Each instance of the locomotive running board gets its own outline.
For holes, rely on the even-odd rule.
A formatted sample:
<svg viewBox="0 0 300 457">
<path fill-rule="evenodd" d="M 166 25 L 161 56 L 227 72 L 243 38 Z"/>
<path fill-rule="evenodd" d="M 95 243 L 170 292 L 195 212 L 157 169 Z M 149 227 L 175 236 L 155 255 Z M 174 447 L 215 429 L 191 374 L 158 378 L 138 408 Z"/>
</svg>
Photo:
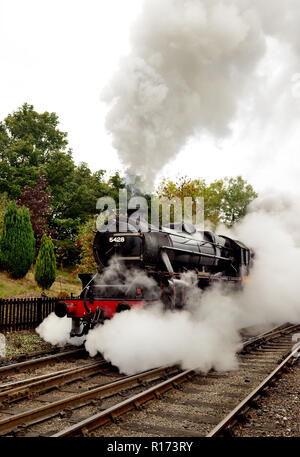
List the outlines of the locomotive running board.
<svg viewBox="0 0 300 457">
<path fill-rule="evenodd" d="M 133 260 L 138 260 L 142 261 L 143 260 L 141 256 L 138 256 L 134 257 L 117 257 L 119 261 L 120 260 L 126 261 Z"/>
<path fill-rule="evenodd" d="M 121 232 L 119 233 L 114 233 L 115 238 L 116 237 L 123 236 L 125 237 L 130 236 L 141 237 L 142 235 L 142 233 L 140 232 L 124 232 L 126 233 Z"/>
<path fill-rule="evenodd" d="M 219 256 L 208 254 L 196 252 L 188 250 L 181 249 L 168 246 L 162 246 L 160 251 L 164 251 L 168 250 L 176 252 L 183 253 L 191 255 L 195 255 L 200 257 L 204 257 L 221 260 L 229 262 L 231 262 L 231 259 Z"/>
</svg>

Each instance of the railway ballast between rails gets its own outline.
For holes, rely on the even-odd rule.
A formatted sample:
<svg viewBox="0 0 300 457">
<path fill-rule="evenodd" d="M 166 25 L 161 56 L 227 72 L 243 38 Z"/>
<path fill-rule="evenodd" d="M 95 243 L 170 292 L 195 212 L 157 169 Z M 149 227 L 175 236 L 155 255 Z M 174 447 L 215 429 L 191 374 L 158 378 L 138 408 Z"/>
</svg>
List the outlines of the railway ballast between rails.
<svg viewBox="0 0 300 457">
<path fill-rule="evenodd" d="M 145 404 L 152 400 L 163 399 L 166 393 L 183 388 L 183 384 L 194 382 L 194 378 L 205 379 L 205 375 L 201 375 L 192 370 L 183 371 L 175 367 L 161 367 L 131 376 L 126 376 L 100 385 L 49 403 L 10 415 L 0 421 L 0 435 L 13 435 L 21 429 L 34 426 L 69 411 L 84 407 L 94 401 L 98 401 L 107 398 L 115 398 L 125 392 L 127 398 L 116 402 L 112 406 L 101 408 L 100 412 L 91 415 L 49 435 L 54 437 L 73 436 L 86 436 L 100 427 L 115 423 L 126 413 L 142 409 Z M 20 401 L 25 401 L 43 393 L 80 380 L 95 376 L 101 373 L 110 373 L 113 367 L 103 360 L 84 361 L 82 365 L 15 381 L 5 382 L 0 385 L 0 402 L 3 406 Z M 264 381 L 241 401 L 207 436 L 219 436 L 225 434 L 252 403 L 263 389 L 285 369 L 295 358 L 295 351 L 288 354 Z M 26 370 L 46 365 L 50 362 L 61 361 L 84 355 L 84 350 L 80 348 L 73 351 L 69 351 L 6 366 L 0 368 L 0 375 L 5 378 L 8 374 L 21 373 Z M 270 345 L 274 341 L 280 341 L 280 337 L 285 337 L 298 330 L 299 326 L 288 325 L 277 328 L 244 342 L 241 354 L 256 353 L 261 347 Z M 281 343 L 276 343 L 277 347 L 281 347 Z M 281 349 L 285 348 L 285 342 Z M 6 415 L 10 414 L 8 409 Z"/>
<path fill-rule="evenodd" d="M 169 379 L 154 386 L 106 410 L 92 416 L 83 421 L 53 435 L 53 437 L 82 436 L 86 436 L 95 429 L 108 423 L 114 423 L 117 418 L 130 411 L 141 409 L 142 405 L 151 400 L 160 398 L 166 392 L 172 389 L 178 389 L 182 383 L 191 380 L 196 373 L 192 370 L 187 370 L 174 376 Z M 291 353 L 273 372 L 224 419 L 208 436 L 218 436 L 230 423 L 234 421 L 243 410 L 246 405 L 250 405 L 255 398 L 268 384 L 273 379 L 293 360 L 297 350 Z M 279 336 L 288 334 L 297 330 L 299 326 L 291 325 L 289 326 L 276 328 L 248 340 L 243 343 L 243 351 L 249 351 L 251 347 L 255 349 L 265 343 Z"/>
</svg>

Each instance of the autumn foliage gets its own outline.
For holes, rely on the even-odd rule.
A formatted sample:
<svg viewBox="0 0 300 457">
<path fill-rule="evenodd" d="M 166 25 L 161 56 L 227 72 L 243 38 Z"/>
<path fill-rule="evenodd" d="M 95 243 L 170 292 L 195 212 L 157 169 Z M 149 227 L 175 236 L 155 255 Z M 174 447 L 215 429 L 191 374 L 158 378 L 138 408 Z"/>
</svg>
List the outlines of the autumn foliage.
<svg viewBox="0 0 300 457">
<path fill-rule="evenodd" d="M 80 263 L 74 273 L 90 273 L 97 272 L 97 265 L 94 259 L 93 252 L 93 243 L 96 227 L 95 220 L 96 219 L 92 218 L 80 227 L 78 234 L 76 238 L 76 245 L 80 250 Z"/>
<path fill-rule="evenodd" d="M 48 217 L 51 212 L 51 193 L 47 189 L 48 183 L 44 175 L 40 175 L 40 176 L 33 187 L 27 186 L 23 189 L 21 198 L 17 199 L 17 204 L 20 206 L 25 206 L 29 209 L 31 222 L 34 233 L 36 238 L 40 238 L 44 232 L 48 221 Z"/>
</svg>

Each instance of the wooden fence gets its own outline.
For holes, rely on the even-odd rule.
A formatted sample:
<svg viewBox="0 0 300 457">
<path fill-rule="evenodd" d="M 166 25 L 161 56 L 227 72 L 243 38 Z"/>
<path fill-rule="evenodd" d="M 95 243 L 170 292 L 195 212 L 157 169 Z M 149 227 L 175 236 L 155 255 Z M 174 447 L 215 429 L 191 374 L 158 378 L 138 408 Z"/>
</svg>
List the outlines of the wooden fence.
<svg viewBox="0 0 300 457">
<path fill-rule="evenodd" d="M 52 298 L 47 297 L 43 298 L 5 299 L 0 299 L 0 332 L 4 333 L 10 331 L 32 329 L 37 327 L 50 313 L 54 311 L 55 303 L 60 299 L 56 298 Z"/>
</svg>

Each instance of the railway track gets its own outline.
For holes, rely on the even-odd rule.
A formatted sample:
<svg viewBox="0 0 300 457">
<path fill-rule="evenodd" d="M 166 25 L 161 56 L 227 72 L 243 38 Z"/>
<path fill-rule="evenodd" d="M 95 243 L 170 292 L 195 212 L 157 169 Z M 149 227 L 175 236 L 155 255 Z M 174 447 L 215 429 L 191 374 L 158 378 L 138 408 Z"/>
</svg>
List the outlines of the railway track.
<svg viewBox="0 0 300 457">
<path fill-rule="evenodd" d="M 155 382 L 159 379 L 164 379 L 174 373 L 174 371 L 181 371 L 177 368 L 160 368 L 144 372 L 134 376 L 121 377 L 118 375 L 114 375 L 115 379 L 107 383 L 103 383 L 105 376 L 112 378 L 111 368 L 108 363 L 102 361 L 90 364 L 89 370 L 93 370 L 93 375 L 98 375 L 97 386 L 92 388 L 91 384 L 91 380 L 89 375 L 89 383 L 83 392 L 79 392 L 82 385 L 78 385 L 74 388 L 69 388 L 60 383 L 58 392 L 63 397 L 55 401 L 53 395 L 48 399 L 43 395 L 33 399 L 39 402 L 35 407 L 21 411 L 12 407 L 5 410 L 7 403 L 4 402 L 4 409 L 0 407 L 0 414 L 8 416 L 0 420 L 0 435 L 19 434 L 23 434 L 26 426 L 26 436 L 36 435 L 40 436 L 41 430 L 38 425 L 43 421 L 42 430 L 42 434 L 49 435 L 48 425 L 51 431 L 54 424 L 52 419 L 56 420 L 55 427 L 60 426 L 63 417 L 67 423 L 70 417 L 70 413 L 80 407 L 95 408 L 98 410 L 105 399 L 117 403 L 120 395 L 125 396 L 137 390 L 143 390 L 145 385 Z M 83 371 L 86 376 L 88 368 L 84 367 L 76 378 L 73 377 L 74 373 L 66 374 L 72 377 L 72 381 L 82 381 Z M 12 403 L 18 400 L 15 391 L 13 397 L 9 398 L 12 392 L 9 390 L 3 393 Z M 46 379 L 53 386 L 53 382 L 57 384 L 57 377 Z M 107 368 L 107 372 L 103 373 L 103 367 Z M 99 378 L 99 372 L 102 377 L 102 379 Z M 75 419 L 71 416 L 71 422 Z M 49 423 L 45 427 L 46 420 Z M 38 427 L 32 430 L 32 426 Z M 91 375 L 91 371 L 87 374 Z"/>
<path fill-rule="evenodd" d="M 288 355 L 266 378 L 242 400 L 207 436 L 212 437 L 225 436 L 229 434 L 232 435 L 232 429 L 237 424 L 245 421 L 247 411 L 255 407 L 260 396 L 264 395 L 266 391 L 269 387 L 274 385 L 274 382 L 280 377 L 282 373 L 287 371 L 296 360 L 295 357 L 300 350 L 297 348 Z"/>
<path fill-rule="evenodd" d="M 62 352 L 58 352 L 40 357 L 36 357 L 31 359 L 15 363 L 11 363 L 4 365 L 0 366 L 0 379 L 3 379 L 3 377 L 6 377 L 11 374 L 23 372 L 29 370 L 35 369 L 42 366 L 49 365 L 56 363 L 60 361 L 72 358 L 82 357 L 88 353 L 82 348 L 76 349 Z"/>
<path fill-rule="evenodd" d="M 274 329 L 245 342 L 240 358 L 241 368 L 237 373 L 221 373 L 211 372 L 204 376 L 191 370 L 183 371 L 177 367 L 167 368 L 163 367 L 147 371 L 134 376 L 121 377 L 108 363 L 102 360 L 85 361 L 78 366 L 65 368 L 55 372 L 39 374 L 33 377 L 4 382 L 0 386 L 0 435 L 13 436 L 80 436 L 93 433 L 100 436 L 193 436 L 204 436 L 209 434 L 234 407 L 260 383 L 265 376 L 275 369 L 278 362 L 291 348 L 291 334 L 298 329 L 294 326 Z M 0 367 L 9 370 L 5 375 L 42 366 L 39 362 L 27 361 L 22 363 L 17 367 Z M 60 360 L 67 360 L 69 356 L 65 354 Z M 4 369 L 0 375 L 0 382 L 4 375 Z"/>
<path fill-rule="evenodd" d="M 37 394 L 48 391 L 53 387 L 57 387 L 57 385 L 63 385 L 68 382 L 81 379 L 85 376 L 97 373 L 104 367 L 108 366 L 109 364 L 102 360 L 82 365 L 75 368 L 70 368 L 49 373 L 42 375 L 0 385 L 0 405 L 6 405 L 22 398 L 30 398 Z"/>
<path fill-rule="evenodd" d="M 49 355 L 54 354 L 52 355 L 57 354 L 61 352 L 60 348 L 55 347 L 52 349 L 31 352 L 27 353 L 20 353 L 22 354 L 12 356 L 8 358 L 6 357 L 0 357 L 0 367 L 9 365 L 13 363 L 22 362 L 31 359 Z M 74 346 L 66 347 L 65 345 L 63 353 L 74 348 Z"/>
<path fill-rule="evenodd" d="M 184 371 L 137 394 L 73 425 L 52 435 L 58 437 L 90 435 L 94 431 L 96 436 L 157 436 L 218 436 L 236 420 L 241 418 L 244 403 L 250 404 L 254 401 L 258 391 L 263 390 L 263 386 L 279 374 L 293 358 L 295 354 L 289 354 L 268 377 L 268 381 L 262 381 L 243 401 L 228 414 L 224 420 L 220 420 L 226 410 L 230 410 L 235 403 L 247 391 L 269 372 L 270 368 L 278 362 L 286 353 L 290 352 L 291 344 L 290 334 L 297 330 L 300 326 L 286 326 L 277 328 L 251 339 L 245 342 L 240 356 L 242 367 L 237 374 L 216 373 L 212 372 L 205 376 L 200 375 L 191 370 Z M 143 406 L 151 400 L 160 399 L 160 402 L 154 402 L 147 409 L 143 410 Z M 126 420 L 122 420 L 123 415 L 127 413 Z M 184 383 L 188 383 L 186 387 L 182 389 Z M 267 354 L 267 358 L 260 357 Z M 214 424 L 218 424 L 211 430 Z"/>
</svg>

